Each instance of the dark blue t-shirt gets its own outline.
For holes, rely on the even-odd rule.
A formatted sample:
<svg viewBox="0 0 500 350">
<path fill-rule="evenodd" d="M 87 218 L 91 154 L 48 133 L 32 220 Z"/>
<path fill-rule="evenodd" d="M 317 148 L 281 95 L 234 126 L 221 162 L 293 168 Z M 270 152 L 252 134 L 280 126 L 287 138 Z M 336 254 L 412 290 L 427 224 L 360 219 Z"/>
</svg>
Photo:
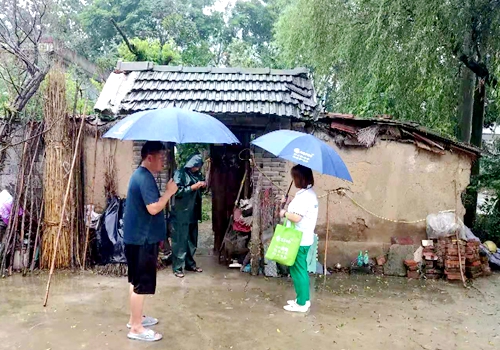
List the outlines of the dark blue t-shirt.
<svg viewBox="0 0 500 350">
<path fill-rule="evenodd" d="M 124 217 L 124 240 L 125 244 L 142 245 L 146 243 L 152 244 L 165 240 L 166 236 L 166 225 L 164 212 L 163 210 L 159 213 L 153 216 L 147 210 L 146 206 L 158 202 L 160 194 L 154 177 L 148 169 L 141 166 L 132 174 L 129 184 Z"/>
</svg>

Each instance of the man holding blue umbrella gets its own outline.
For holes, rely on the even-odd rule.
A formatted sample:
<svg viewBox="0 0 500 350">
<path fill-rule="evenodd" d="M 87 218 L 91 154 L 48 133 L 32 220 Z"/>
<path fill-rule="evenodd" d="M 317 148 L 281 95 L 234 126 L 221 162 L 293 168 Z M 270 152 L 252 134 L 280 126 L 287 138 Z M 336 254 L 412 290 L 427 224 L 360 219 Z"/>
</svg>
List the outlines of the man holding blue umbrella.
<svg viewBox="0 0 500 350">
<path fill-rule="evenodd" d="M 188 143 L 212 143 L 235 144 L 240 143 L 233 133 L 222 123 L 212 116 L 205 114 L 173 107 L 160 109 L 137 112 L 121 120 L 102 137 L 123 140 L 136 140 L 141 141 L 148 140 L 142 150 L 142 165 L 133 175 L 130 182 L 125 215 L 125 242 L 128 246 L 126 257 L 129 265 L 129 279 L 131 286 L 131 317 L 128 325 L 131 330 L 127 337 L 144 341 L 157 341 L 163 337 L 159 334 L 144 328 L 158 323 L 156 319 L 142 316 L 144 294 L 154 294 L 156 283 L 156 258 L 158 254 L 158 242 L 165 239 L 166 231 L 163 211 L 169 200 L 177 191 L 177 185 L 171 180 L 167 185 L 167 189 L 164 195 L 160 195 L 152 174 L 161 171 L 164 164 L 164 149 L 161 142 Z"/>
<path fill-rule="evenodd" d="M 128 280 L 130 284 L 130 305 L 131 313 L 129 322 L 127 326 L 130 330 L 127 338 L 144 341 L 157 341 L 161 339 L 162 335 L 146 328 L 157 324 L 158 320 L 154 318 L 143 316 L 143 307 L 145 295 L 155 294 L 157 265 L 159 242 L 164 241 L 166 237 L 166 226 L 164 209 L 172 196 L 177 192 L 177 186 L 172 179 L 167 184 L 165 192 L 161 197 L 154 176 L 163 169 L 165 156 L 165 149 L 162 143 L 157 141 L 148 141 L 143 146 L 141 152 L 142 163 L 134 173 L 130 179 L 124 218 L 124 234 L 125 252 L 128 268 Z"/>
</svg>

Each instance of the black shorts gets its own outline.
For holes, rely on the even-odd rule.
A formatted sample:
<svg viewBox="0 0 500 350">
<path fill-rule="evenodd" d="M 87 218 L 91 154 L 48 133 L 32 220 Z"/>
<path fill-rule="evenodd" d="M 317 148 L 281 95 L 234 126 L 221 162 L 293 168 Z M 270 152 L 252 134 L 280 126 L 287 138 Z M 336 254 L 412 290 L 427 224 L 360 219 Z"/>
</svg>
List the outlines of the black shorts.
<svg viewBox="0 0 500 350">
<path fill-rule="evenodd" d="M 125 255 L 127 260 L 128 270 L 128 280 L 134 287 L 134 292 L 137 294 L 155 294 L 156 285 L 157 263 L 159 249 L 158 244 L 159 243 L 151 244 L 146 243 L 142 245 L 133 245 L 125 244 Z"/>
</svg>

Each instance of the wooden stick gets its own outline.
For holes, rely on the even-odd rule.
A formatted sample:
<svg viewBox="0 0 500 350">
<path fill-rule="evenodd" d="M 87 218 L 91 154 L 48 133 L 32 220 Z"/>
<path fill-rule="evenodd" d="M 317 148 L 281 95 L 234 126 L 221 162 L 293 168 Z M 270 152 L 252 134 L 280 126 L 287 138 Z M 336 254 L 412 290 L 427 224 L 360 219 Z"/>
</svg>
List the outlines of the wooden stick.
<svg viewBox="0 0 500 350">
<path fill-rule="evenodd" d="M 6 261 L 7 255 L 9 251 L 10 243 L 13 234 L 12 229 L 17 200 L 17 194 L 19 191 L 19 182 L 22 174 L 19 170 L 16 180 L 14 193 L 13 200 L 10 211 L 9 218 L 6 230 L 6 235 L 5 244 L 0 249 L 0 253 L 2 253 L 2 260 L 0 266 L 0 273 L 2 277 L 5 277 Z"/>
<path fill-rule="evenodd" d="M 69 218 L 69 222 L 70 246 L 69 244 L 70 252 L 70 266 L 73 273 L 75 268 L 75 263 L 74 259 L 75 255 L 75 225 L 74 227 L 75 219 L 75 210 L 70 210 Z M 77 145 L 75 145 L 75 136 L 74 132 L 76 124 L 75 118 L 72 118 L 70 124 L 71 132 L 70 130 L 71 138 L 70 142 L 71 146 L 75 146 L 74 153 L 76 156 L 77 152 Z M 75 191 L 71 187 L 69 196 L 70 208 L 78 208 L 75 199 Z M 74 177 L 73 173 L 76 171 L 74 169 L 67 177 Z M 62 221 L 64 217 L 64 212 L 61 216 Z M 75 186 L 77 186 L 77 182 L 75 180 Z M 77 156 L 75 159 L 75 167 L 76 163 Z"/>
<path fill-rule="evenodd" d="M 85 270 L 86 266 L 86 262 L 87 252 L 89 240 L 90 226 L 92 213 L 94 202 L 95 187 L 96 171 L 97 148 L 98 146 L 98 127 L 96 123 L 95 129 L 94 158 L 92 184 L 92 188 L 90 202 L 90 208 L 89 213 L 87 218 L 88 224 L 86 230 L 83 259 L 82 266 L 82 270 Z"/>
<path fill-rule="evenodd" d="M 260 248 L 261 214 L 261 207 L 260 194 L 262 186 L 263 180 L 262 173 L 259 173 L 258 181 L 256 186 L 254 188 L 254 192 L 253 197 L 254 201 L 253 206 L 253 219 L 251 235 L 251 244 L 250 248 L 251 258 L 251 275 L 258 275 L 259 269 Z"/>
<path fill-rule="evenodd" d="M 240 184 L 240 186 L 231 215 L 230 216 L 228 226 L 225 233 L 223 240 L 223 241 L 219 250 L 219 253 L 221 253 L 224 247 L 225 247 L 225 243 L 227 235 L 231 232 L 231 226 L 233 225 L 234 213 L 235 210 L 240 199 L 243 187 L 244 186 L 247 175 L 247 171 L 245 168 L 245 173 L 243 178 Z M 220 259 L 220 254 L 219 255 L 219 261 Z"/>
<path fill-rule="evenodd" d="M 29 263 L 29 257 L 31 245 L 31 240 L 33 224 L 33 218 L 30 214 L 30 220 L 28 232 L 28 243 L 26 251 L 26 253 L 28 256 L 27 262 L 25 264 L 24 255 L 22 259 L 22 265 L 23 269 L 22 275 L 25 276 L 27 272 L 27 266 Z M 34 201 L 33 186 L 31 182 L 30 184 L 30 210 L 33 211 Z"/>
<path fill-rule="evenodd" d="M 464 287 L 467 288 L 466 280 L 464 274 L 460 249 L 460 239 L 458 235 L 458 230 L 456 230 L 455 233 L 456 238 L 457 242 L 457 245 L 459 260 L 460 271 L 463 284 Z M 455 224 L 457 224 L 457 219 L 458 201 L 457 184 L 456 180 L 454 180 L 455 194 Z"/>
<path fill-rule="evenodd" d="M 237 206 L 240 199 L 243 188 L 244 185 L 246 180 L 247 174 L 247 169 L 245 169 L 244 177 L 243 178 L 240 184 L 240 186 L 236 199 L 233 210 L 234 213 L 234 210 Z"/>
<path fill-rule="evenodd" d="M 330 219 L 329 214 L 330 190 L 327 193 L 326 218 L 326 238 L 325 242 L 324 261 L 324 283 L 326 283 L 327 269 L 327 256 L 328 252 L 329 234 Z"/>
<path fill-rule="evenodd" d="M 44 202 L 42 198 L 42 201 L 39 213 L 38 220 L 38 224 L 34 245 L 34 251 L 32 259 L 30 268 L 30 272 L 33 272 L 35 265 L 36 252 L 38 248 L 38 243 L 40 239 L 39 237 L 41 228 L 43 222 L 42 218 L 44 206 Z"/>
<path fill-rule="evenodd" d="M 24 258 L 22 254 L 22 250 L 25 231 L 25 224 L 26 220 L 25 220 L 27 212 L 27 202 L 28 198 L 27 193 L 29 191 L 25 191 L 24 200 L 23 204 L 24 212 L 22 220 L 20 233 L 21 255 L 21 264 L 23 272 L 25 269 Z M 30 151 L 30 154 L 32 157 L 27 179 L 27 185 L 31 190 L 31 197 L 33 193 L 33 187 L 31 179 L 36 158 L 38 151 L 39 143 L 41 138 L 41 134 L 37 140 L 33 156 Z M 28 237 L 28 242 L 32 241 L 31 240 L 31 230 Z M 41 128 L 43 128 L 43 123 L 41 123 Z M 28 244 L 28 254 L 29 252 L 29 242 Z M 33 202 L 31 198 L 31 203 Z M 30 228 L 32 225 L 30 223 Z M 32 220 L 29 221 L 32 222 Z"/>
<path fill-rule="evenodd" d="M 76 145 L 69 174 L 67 186 L 62 208 L 61 213 L 60 221 L 56 238 L 49 276 L 48 278 L 43 306 L 46 307 L 48 299 L 50 287 L 51 279 L 54 271 L 56 259 L 59 240 L 61 233 L 68 199 L 71 187 L 72 180 L 72 176 L 77 156 L 79 144 L 85 119 L 85 114 L 83 114 L 77 138 Z"/>
<path fill-rule="evenodd" d="M 27 149 L 27 145 L 25 142 L 21 165 L 21 180 L 16 202 L 15 221 L 13 221 L 12 234 L 13 232 L 12 247 L 12 252 L 10 261 L 9 272 L 9 277 L 12 273 L 14 260 L 16 248 L 16 234 L 19 224 L 19 216 L 22 209 L 26 210 L 26 202 L 25 204 L 27 198 L 25 193 L 23 204 L 23 208 L 21 205 L 22 191 L 24 190 L 25 178 L 26 165 Z M 24 211 L 21 220 L 20 237 L 21 251 L 22 254 L 22 245 L 25 220 Z M 30 131 L 29 135 L 31 135 L 31 127 Z"/>
<path fill-rule="evenodd" d="M 3 257 L 1 267 L 2 276 L 4 276 L 4 271 L 6 267 L 6 256 L 10 250 L 11 242 L 12 239 L 13 252 L 12 250 L 11 255 L 9 270 L 9 276 L 12 271 L 13 260 L 15 253 L 15 241 L 16 243 L 15 234 L 17 228 L 21 196 L 20 194 L 23 188 L 24 178 L 24 172 L 25 168 L 24 165 L 25 161 L 26 145 L 25 143 L 23 146 L 23 151 L 21 159 L 21 169 L 18 174 L 16 185 L 16 189 L 14 194 L 13 201 L 9 218 L 9 223 L 7 229 L 7 234 L 8 234 Z M 27 130 L 26 135 L 31 135 L 31 129 L 28 134 Z"/>
</svg>

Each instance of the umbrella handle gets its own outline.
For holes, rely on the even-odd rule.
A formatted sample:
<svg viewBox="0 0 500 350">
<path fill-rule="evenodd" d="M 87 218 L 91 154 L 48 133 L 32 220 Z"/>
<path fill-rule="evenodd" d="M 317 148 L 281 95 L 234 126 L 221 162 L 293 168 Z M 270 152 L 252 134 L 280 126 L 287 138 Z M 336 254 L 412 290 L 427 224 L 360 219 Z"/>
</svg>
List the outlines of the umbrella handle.
<svg viewBox="0 0 500 350">
<path fill-rule="evenodd" d="M 287 191 L 285 195 L 285 202 L 281 204 L 281 209 L 284 209 L 286 205 L 287 200 L 288 202 L 289 193 L 293 184 L 293 180 L 292 180 Z"/>
</svg>

